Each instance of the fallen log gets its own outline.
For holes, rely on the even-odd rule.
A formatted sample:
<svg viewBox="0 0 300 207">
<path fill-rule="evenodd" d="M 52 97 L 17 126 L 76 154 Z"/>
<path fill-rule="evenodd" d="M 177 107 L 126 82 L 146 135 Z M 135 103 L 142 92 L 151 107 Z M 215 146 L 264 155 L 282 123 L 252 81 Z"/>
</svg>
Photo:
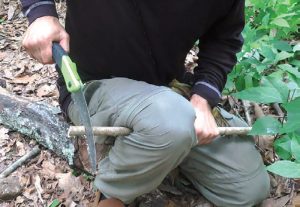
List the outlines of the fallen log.
<svg viewBox="0 0 300 207">
<path fill-rule="evenodd" d="M 0 124 L 2 124 L 31 138 L 35 139 L 38 143 L 51 150 L 68 161 L 69 165 L 73 165 L 75 157 L 75 148 L 72 142 L 68 137 L 67 133 L 68 133 L 69 124 L 58 115 L 55 107 L 41 103 L 36 102 L 32 102 L 26 99 L 10 94 L 4 89 L 0 88 Z"/>
</svg>

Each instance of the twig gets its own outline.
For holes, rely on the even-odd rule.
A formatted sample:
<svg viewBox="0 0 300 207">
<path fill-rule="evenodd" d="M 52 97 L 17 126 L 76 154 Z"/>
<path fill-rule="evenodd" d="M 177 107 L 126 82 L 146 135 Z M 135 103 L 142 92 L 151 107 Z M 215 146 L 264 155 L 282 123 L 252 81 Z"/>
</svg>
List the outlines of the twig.
<svg viewBox="0 0 300 207">
<path fill-rule="evenodd" d="M 250 113 L 250 109 L 251 105 L 249 101 L 245 100 L 242 100 L 242 103 L 244 107 L 244 109 L 246 120 L 249 126 L 252 126 L 252 123 Z"/>
<path fill-rule="evenodd" d="M 131 133 L 131 130 L 125 127 L 93 127 L 93 132 L 95 136 L 101 136 L 101 135 L 117 137 L 115 136 L 125 136 Z M 246 135 L 251 129 L 251 127 L 218 127 L 218 128 L 220 135 Z M 84 126 L 71 126 L 69 129 L 69 133 L 68 131 L 69 136 L 84 135 L 85 135 L 85 130 Z"/>
<path fill-rule="evenodd" d="M 276 111 L 277 113 L 280 117 L 284 117 L 285 114 L 284 113 L 280 107 L 278 103 L 274 103 L 273 106 L 273 107 Z"/>
<path fill-rule="evenodd" d="M 257 103 L 253 103 L 254 107 L 254 109 L 255 115 L 257 119 L 260 118 L 264 117 L 265 116 L 262 109 L 261 108 Z"/>
<path fill-rule="evenodd" d="M 35 146 L 32 150 L 16 161 L 0 174 L 0 178 L 4 178 L 8 176 L 13 172 L 19 167 L 23 164 L 28 160 L 36 156 L 40 153 L 40 150 L 38 146 Z"/>
<path fill-rule="evenodd" d="M 93 132 L 95 136 L 100 136 L 102 135 L 115 137 L 120 136 L 125 136 L 131 133 L 131 131 L 129 128 L 123 127 L 93 127 Z M 68 133 L 69 136 L 85 135 L 85 130 L 84 126 L 70 126 Z"/>
<path fill-rule="evenodd" d="M 4 7 L 3 2 L 3 0 L 0 0 L 0 14 L 1 14 Z"/>
<path fill-rule="evenodd" d="M 246 135 L 251 131 L 252 127 L 218 127 L 219 133 L 221 135 Z"/>
<path fill-rule="evenodd" d="M 95 194 L 95 197 L 92 207 L 97 207 L 100 200 L 101 194 L 101 193 L 98 189 Z"/>
</svg>

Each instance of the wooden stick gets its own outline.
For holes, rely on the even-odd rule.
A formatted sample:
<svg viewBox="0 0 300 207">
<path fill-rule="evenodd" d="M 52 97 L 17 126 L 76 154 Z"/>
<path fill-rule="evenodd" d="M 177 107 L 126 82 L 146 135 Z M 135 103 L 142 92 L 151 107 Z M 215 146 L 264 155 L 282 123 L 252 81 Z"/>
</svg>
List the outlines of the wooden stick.
<svg viewBox="0 0 300 207">
<path fill-rule="evenodd" d="M 277 113 L 280 117 L 284 117 L 284 113 L 280 107 L 278 103 L 274 103 L 273 106 Z"/>
<path fill-rule="evenodd" d="M 252 127 L 218 127 L 219 133 L 221 135 L 246 135 L 251 131 Z"/>
<path fill-rule="evenodd" d="M 250 114 L 250 109 L 251 105 L 249 101 L 245 100 L 242 100 L 242 103 L 244 107 L 244 109 L 246 120 L 249 126 L 252 126 L 252 120 Z"/>
<path fill-rule="evenodd" d="M 13 172 L 19 167 L 23 164 L 28 160 L 36 156 L 40 153 L 40 150 L 38 146 L 35 146 L 32 150 L 16 161 L 0 174 L 0 178 L 4 178 L 8 176 Z"/>
<path fill-rule="evenodd" d="M 114 137 L 121 136 L 125 136 L 131 133 L 133 131 L 125 127 L 93 127 L 93 132 L 95 136 L 110 136 Z M 251 127 L 218 127 L 220 135 L 246 135 L 251 129 Z M 80 135 L 85 135 L 85 131 L 84 126 L 70 126 L 68 134 L 70 137 Z"/>
<path fill-rule="evenodd" d="M 131 133 L 131 131 L 129 128 L 123 127 L 93 127 L 93 132 L 95 136 L 100 136 L 102 135 L 115 137 L 120 136 L 125 136 Z M 68 133 L 69 137 L 74 136 L 81 135 L 85 135 L 85 130 L 84 126 L 70 126 Z"/>
</svg>

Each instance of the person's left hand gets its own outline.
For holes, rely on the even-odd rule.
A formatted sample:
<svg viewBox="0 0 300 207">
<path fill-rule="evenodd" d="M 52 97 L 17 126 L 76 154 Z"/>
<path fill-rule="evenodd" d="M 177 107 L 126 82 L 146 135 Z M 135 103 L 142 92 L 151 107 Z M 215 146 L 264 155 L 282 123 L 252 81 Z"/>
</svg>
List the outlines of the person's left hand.
<svg viewBox="0 0 300 207">
<path fill-rule="evenodd" d="M 196 135 L 198 139 L 198 144 L 200 145 L 205 144 L 209 144 L 215 138 L 219 135 L 219 132 L 214 118 L 211 112 L 211 108 L 206 99 L 205 99 L 198 95 L 194 94 L 191 98 L 190 101 L 194 108 L 196 113 L 196 118 L 194 124 Z"/>
</svg>

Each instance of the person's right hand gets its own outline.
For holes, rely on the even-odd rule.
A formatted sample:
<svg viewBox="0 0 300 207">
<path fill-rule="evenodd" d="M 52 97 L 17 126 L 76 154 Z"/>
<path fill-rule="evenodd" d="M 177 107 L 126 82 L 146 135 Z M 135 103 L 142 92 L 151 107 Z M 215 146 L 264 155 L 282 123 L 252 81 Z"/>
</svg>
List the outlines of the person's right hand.
<svg viewBox="0 0 300 207">
<path fill-rule="evenodd" d="M 53 63 L 52 54 L 52 42 L 58 42 L 63 47 L 65 51 L 69 52 L 69 36 L 59 21 L 56 17 L 49 16 L 45 16 L 36 19 L 28 28 L 26 32 L 22 43 L 24 47 L 30 56 L 34 58 L 41 63 L 45 64 L 49 64 Z"/>
</svg>

